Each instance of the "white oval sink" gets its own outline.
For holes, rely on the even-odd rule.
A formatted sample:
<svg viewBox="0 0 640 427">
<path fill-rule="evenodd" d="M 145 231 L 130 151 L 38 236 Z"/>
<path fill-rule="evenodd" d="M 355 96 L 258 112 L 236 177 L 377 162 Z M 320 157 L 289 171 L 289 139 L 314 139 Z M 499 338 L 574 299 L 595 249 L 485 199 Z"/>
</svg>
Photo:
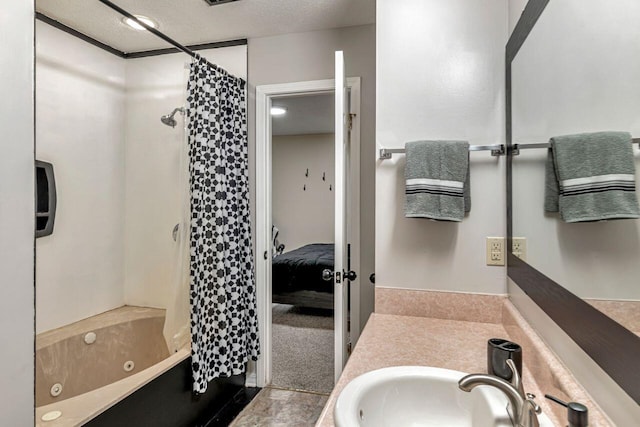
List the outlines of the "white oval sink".
<svg viewBox="0 0 640 427">
<path fill-rule="evenodd" d="M 334 412 L 335 423 L 337 427 L 430 427 L 511 427 L 512 423 L 506 409 L 508 401 L 503 392 L 488 386 L 479 386 L 469 393 L 458 389 L 458 380 L 467 374 L 458 371 L 420 366 L 405 366 L 385 368 L 369 372 L 354 379 L 345 387 L 338 397 Z M 545 415 L 539 415 L 540 427 L 554 427 L 551 422 Z"/>
</svg>

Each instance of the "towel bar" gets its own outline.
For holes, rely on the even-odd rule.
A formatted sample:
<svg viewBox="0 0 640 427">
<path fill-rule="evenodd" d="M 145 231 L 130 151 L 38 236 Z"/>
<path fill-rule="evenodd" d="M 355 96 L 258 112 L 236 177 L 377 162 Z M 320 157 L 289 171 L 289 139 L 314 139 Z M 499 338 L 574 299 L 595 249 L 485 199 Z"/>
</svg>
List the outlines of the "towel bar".
<svg viewBox="0 0 640 427">
<path fill-rule="evenodd" d="M 491 156 L 500 156 L 505 154 L 506 152 L 504 144 L 496 144 L 492 145 L 469 145 L 469 151 L 491 151 Z M 405 153 L 405 148 L 390 149 L 383 148 L 379 150 L 379 159 L 382 160 L 391 159 L 393 154 L 398 154 Z"/>
<path fill-rule="evenodd" d="M 505 144 L 496 144 L 492 145 L 469 145 L 469 151 L 491 151 L 491 156 L 501 156 L 506 154 Z M 532 149 L 549 148 L 549 143 L 522 143 L 518 144 L 513 144 L 513 155 L 519 155 L 521 149 Z M 393 154 L 400 154 L 405 153 L 405 148 L 391 149 L 383 148 L 379 150 L 379 159 L 384 160 L 391 159 Z M 640 138 L 633 138 L 632 143 L 640 145 Z"/>
<path fill-rule="evenodd" d="M 521 149 L 530 149 L 549 148 L 549 143 L 526 143 L 522 144 L 513 144 L 513 155 L 519 155 Z M 633 138 L 632 140 L 632 144 L 639 144 L 640 146 L 640 138 Z"/>
</svg>

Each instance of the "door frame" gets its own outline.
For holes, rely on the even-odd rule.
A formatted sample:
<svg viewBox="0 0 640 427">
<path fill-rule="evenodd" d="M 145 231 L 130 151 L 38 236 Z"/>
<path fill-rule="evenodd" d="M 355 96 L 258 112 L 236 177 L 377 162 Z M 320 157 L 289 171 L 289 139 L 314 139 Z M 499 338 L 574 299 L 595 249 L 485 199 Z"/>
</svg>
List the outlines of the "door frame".
<svg viewBox="0 0 640 427">
<path fill-rule="evenodd" d="M 256 161 L 255 165 L 256 201 L 255 265 L 258 319 L 261 354 L 256 363 L 256 370 L 247 376 L 247 385 L 265 387 L 271 383 L 272 375 L 272 293 L 271 270 L 272 255 L 271 238 L 272 216 L 272 135 L 270 111 L 273 99 L 284 97 L 331 93 L 335 92 L 335 79 L 319 80 L 256 86 Z M 356 179 L 351 179 L 348 213 L 348 240 L 351 244 L 352 250 L 351 262 L 354 269 L 360 275 L 360 116 L 360 94 L 361 86 L 360 77 L 349 77 L 346 82 L 350 90 L 350 111 L 352 119 L 349 174 Z M 350 295 L 351 304 L 350 317 L 350 342 L 355 343 L 360 334 L 360 277 L 351 282 Z"/>
</svg>

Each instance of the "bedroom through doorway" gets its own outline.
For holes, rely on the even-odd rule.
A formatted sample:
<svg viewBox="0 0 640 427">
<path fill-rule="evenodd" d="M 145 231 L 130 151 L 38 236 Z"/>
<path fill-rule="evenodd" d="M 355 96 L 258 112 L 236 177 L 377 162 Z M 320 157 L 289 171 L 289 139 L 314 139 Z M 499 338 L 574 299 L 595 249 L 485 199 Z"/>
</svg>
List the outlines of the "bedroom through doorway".
<svg viewBox="0 0 640 427">
<path fill-rule="evenodd" d="M 329 394 L 334 384 L 334 309 L 333 292 L 335 199 L 334 186 L 335 172 L 334 93 L 319 93 L 273 99 L 271 114 L 272 169 L 272 266 L 271 271 L 272 295 L 272 381 L 272 387 Z"/>
</svg>

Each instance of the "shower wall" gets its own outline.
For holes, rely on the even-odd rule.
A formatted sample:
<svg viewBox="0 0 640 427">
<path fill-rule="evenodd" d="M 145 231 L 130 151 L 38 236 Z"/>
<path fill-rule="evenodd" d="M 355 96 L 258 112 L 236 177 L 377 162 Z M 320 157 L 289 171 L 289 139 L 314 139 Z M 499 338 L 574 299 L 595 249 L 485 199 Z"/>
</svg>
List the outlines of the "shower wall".
<svg viewBox="0 0 640 427">
<path fill-rule="evenodd" d="M 123 281 L 124 273 L 122 250 L 124 243 L 124 186 L 125 60 L 117 57 L 39 21 L 36 21 L 36 159 L 53 163 L 57 187 L 58 203 L 54 233 L 36 240 L 37 261 L 36 266 L 36 329 L 37 333 L 67 324 L 122 305 L 124 301 Z"/>
<path fill-rule="evenodd" d="M 178 113 L 174 116 L 179 124 L 174 129 L 161 123 L 159 117 L 169 113 L 176 107 L 185 105 L 185 92 L 188 73 L 186 65 L 191 60 L 182 53 L 126 60 L 126 80 L 127 84 L 125 129 L 126 165 L 124 265 L 125 276 L 124 294 L 125 304 L 164 308 L 169 300 L 175 250 L 171 231 L 180 218 L 179 158 L 181 146 L 185 144 L 183 126 L 185 117 Z M 217 64 L 232 74 L 247 79 L 247 46 L 236 46 L 198 52 L 213 63 Z"/>
<path fill-rule="evenodd" d="M 36 159 L 54 163 L 58 202 L 54 234 L 36 240 L 36 276 L 37 334 L 128 304 L 166 309 L 173 272 L 175 244 L 170 233 L 180 216 L 179 153 L 184 143 L 183 116 L 177 113 L 178 126 L 172 128 L 160 123 L 160 117 L 185 104 L 185 93 L 188 71 L 185 66 L 190 60 L 185 54 L 175 54 L 124 60 L 40 21 L 36 21 L 36 80 Z M 199 52 L 212 61 L 234 74 L 246 79 L 247 57 L 246 45 Z"/>
</svg>

